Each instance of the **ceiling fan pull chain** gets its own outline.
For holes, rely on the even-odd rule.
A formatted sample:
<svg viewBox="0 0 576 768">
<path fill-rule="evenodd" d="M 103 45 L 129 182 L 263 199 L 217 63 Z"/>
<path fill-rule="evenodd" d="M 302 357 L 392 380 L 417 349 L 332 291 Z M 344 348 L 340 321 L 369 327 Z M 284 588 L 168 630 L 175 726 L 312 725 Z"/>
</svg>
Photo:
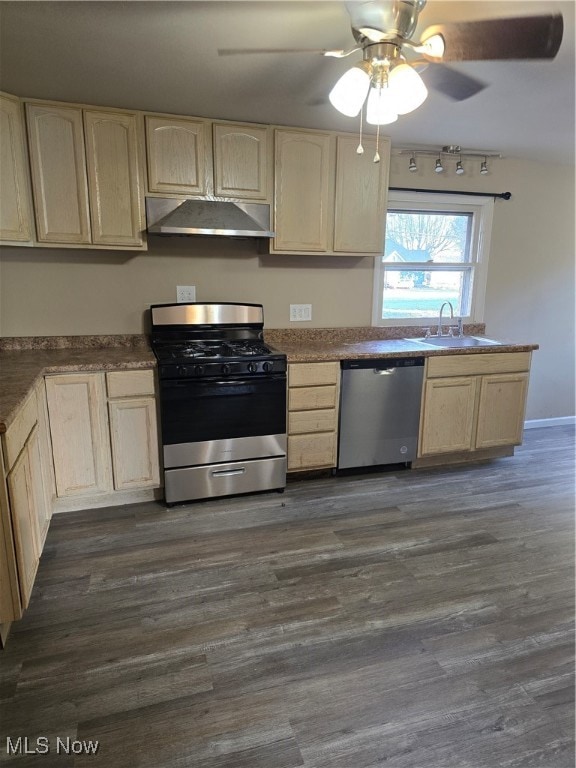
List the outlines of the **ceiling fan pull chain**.
<svg viewBox="0 0 576 768">
<path fill-rule="evenodd" d="M 360 155 L 364 153 L 364 149 L 362 144 L 363 124 L 363 110 L 361 107 L 360 112 L 360 126 L 359 143 L 356 152 Z"/>
<path fill-rule="evenodd" d="M 376 150 L 373 161 L 375 163 L 379 163 L 380 161 L 379 148 L 379 142 L 380 124 L 377 125 L 376 142 Z"/>
</svg>

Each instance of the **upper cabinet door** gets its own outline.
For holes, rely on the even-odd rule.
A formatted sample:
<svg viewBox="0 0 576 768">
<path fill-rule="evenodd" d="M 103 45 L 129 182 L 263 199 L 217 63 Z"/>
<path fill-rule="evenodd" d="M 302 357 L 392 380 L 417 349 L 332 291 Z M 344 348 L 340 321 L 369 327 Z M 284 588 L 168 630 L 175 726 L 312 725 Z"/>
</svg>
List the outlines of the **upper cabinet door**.
<svg viewBox="0 0 576 768">
<path fill-rule="evenodd" d="M 333 189 L 334 168 L 333 137 L 328 133 L 277 130 L 275 137 L 275 237 L 273 247 L 275 251 L 325 252 L 331 250 L 333 211 L 334 200 Z"/>
<path fill-rule="evenodd" d="M 259 127 L 217 123 L 213 125 L 214 175 L 214 193 L 218 196 L 264 201 L 269 200 L 269 167 L 270 131 L 267 127 Z"/>
<path fill-rule="evenodd" d="M 91 241 L 82 113 L 80 108 L 33 104 L 26 104 L 32 178 L 38 239 L 41 242 L 70 243 L 90 243 Z"/>
<path fill-rule="evenodd" d="M 349 253 L 369 253 L 382 254 L 384 246 L 384 229 L 387 201 L 390 143 L 388 139 L 380 138 L 378 151 L 381 159 L 379 163 L 373 163 L 376 147 L 375 139 L 363 138 L 364 150 L 362 155 L 357 154 L 358 139 L 354 136 L 338 136 L 337 141 L 334 251 Z"/>
<path fill-rule="evenodd" d="M 84 116 L 89 190 L 91 207 L 92 243 L 103 245 L 142 245 L 144 220 L 143 203 L 144 197 L 140 178 L 137 119 L 136 114 L 98 111 L 85 111 Z"/>
<path fill-rule="evenodd" d="M 2 177 L 0 188 L 0 241 L 28 242 L 32 241 L 32 217 L 28 190 L 23 120 L 20 101 L 14 97 L 0 95 L 0 165 Z"/>
<path fill-rule="evenodd" d="M 201 120 L 168 118 L 151 116 L 146 116 L 146 137 L 148 168 L 148 188 L 150 192 L 202 196 L 212 193 L 212 185 L 210 181 L 212 170 L 208 155 L 210 145 L 209 140 L 209 122 Z"/>
</svg>

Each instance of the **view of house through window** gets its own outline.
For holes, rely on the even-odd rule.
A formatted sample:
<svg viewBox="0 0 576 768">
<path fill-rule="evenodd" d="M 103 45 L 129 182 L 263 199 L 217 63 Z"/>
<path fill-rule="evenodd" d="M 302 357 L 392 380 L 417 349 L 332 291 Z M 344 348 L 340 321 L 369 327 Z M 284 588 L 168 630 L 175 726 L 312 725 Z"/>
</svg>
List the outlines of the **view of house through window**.
<svg viewBox="0 0 576 768">
<path fill-rule="evenodd" d="M 478 320 L 482 313 L 485 279 L 491 212 L 485 201 L 468 203 L 434 194 L 406 193 L 395 200 L 391 194 L 386 221 L 385 249 L 376 270 L 375 300 L 376 310 L 375 325 L 395 322 L 420 324 L 438 317 L 439 309 L 443 302 L 451 301 L 455 316 Z"/>
</svg>

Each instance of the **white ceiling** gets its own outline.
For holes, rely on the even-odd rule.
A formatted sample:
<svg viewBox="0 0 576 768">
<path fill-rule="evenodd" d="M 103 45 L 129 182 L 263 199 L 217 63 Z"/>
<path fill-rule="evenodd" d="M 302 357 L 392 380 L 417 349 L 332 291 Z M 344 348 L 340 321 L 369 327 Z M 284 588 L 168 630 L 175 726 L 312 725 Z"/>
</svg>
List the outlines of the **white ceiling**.
<svg viewBox="0 0 576 768">
<path fill-rule="evenodd" d="M 348 48 L 354 43 L 344 2 L 295 0 L 225 1 L 136 1 L 10 2 L 0 1 L 0 89 L 24 96 L 219 118 L 352 131 L 359 127 L 356 119 L 341 117 L 325 99 L 334 82 L 360 55 L 343 60 L 328 59 L 313 53 L 219 57 L 218 48 Z M 451 66 L 490 84 L 485 90 L 465 102 L 455 102 L 433 91 L 422 107 L 382 130 L 392 138 L 393 146 L 459 144 L 465 149 L 497 151 L 508 157 L 526 157 L 554 163 L 574 163 L 574 122 L 575 108 L 574 55 L 575 0 L 542 0 L 491 2 L 430 0 L 421 14 L 415 39 L 426 26 L 447 21 L 531 15 L 546 12 L 562 12 L 565 26 L 563 42 L 555 61 L 468 62 Z"/>
</svg>

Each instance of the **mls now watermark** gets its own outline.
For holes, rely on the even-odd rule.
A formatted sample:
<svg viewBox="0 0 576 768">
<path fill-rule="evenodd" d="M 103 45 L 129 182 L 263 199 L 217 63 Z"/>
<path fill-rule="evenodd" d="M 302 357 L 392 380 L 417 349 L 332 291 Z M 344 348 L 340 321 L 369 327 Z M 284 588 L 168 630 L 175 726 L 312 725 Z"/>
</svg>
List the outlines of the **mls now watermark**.
<svg viewBox="0 0 576 768">
<path fill-rule="evenodd" d="M 58 737 L 52 740 L 45 736 L 40 736 L 34 739 L 22 736 L 6 738 L 6 754 L 12 755 L 47 754 L 51 753 L 71 755 L 90 754 L 95 754 L 98 752 L 99 744 L 98 740 L 78 740 L 67 737 L 64 738 Z"/>
</svg>

